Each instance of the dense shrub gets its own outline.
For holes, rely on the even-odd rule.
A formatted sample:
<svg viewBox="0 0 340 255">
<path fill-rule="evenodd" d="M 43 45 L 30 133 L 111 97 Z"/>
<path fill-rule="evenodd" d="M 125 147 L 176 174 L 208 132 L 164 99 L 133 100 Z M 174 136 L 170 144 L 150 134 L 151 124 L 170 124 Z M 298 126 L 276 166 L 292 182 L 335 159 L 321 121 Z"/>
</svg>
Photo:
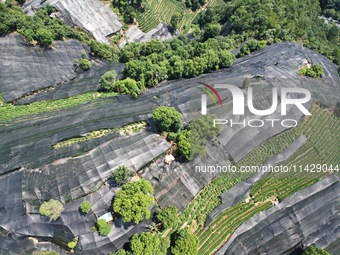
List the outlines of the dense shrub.
<svg viewBox="0 0 340 255">
<path fill-rule="evenodd" d="M 299 69 L 299 74 L 302 76 L 307 76 L 313 78 L 321 78 L 321 77 L 323 73 L 323 69 L 322 65 L 317 63 L 317 64 L 312 65 L 311 67 L 307 67 L 305 66 Z"/>
<path fill-rule="evenodd" d="M 79 63 L 79 67 L 83 70 L 86 71 L 90 69 L 92 65 L 91 61 L 87 59 L 83 58 L 82 58 Z"/>
<path fill-rule="evenodd" d="M 91 209 L 92 205 L 89 201 L 84 201 L 80 204 L 80 208 L 83 213 L 89 213 Z"/>
<path fill-rule="evenodd" d="M 137 224 L 143 220 L 150 218 L 150 208 L 154 202 L 153 196 L 154 190 L 150 182 L 144 179 L 140 179 L 139 181 L 127 183 L 122 186 L 122 189 L 117 192 L 114 202 L 113 207 L 114 211 L 122 216 L 122 220 L 125 222 L 133 222 Z"/>
<path fill-rule="evenodd" d="M 39 210 L 40 214 L 45 216 L 49 217 L 50 221 L 55 220 L 60 217 L 60 216 L 64 209 L 63 205 L 60 201 L 52 199 L 51 199 L 47 202 L 45 202 L 41 205 Z"/>
<path fill-rule="evenodd" d="M 96 224 L 97 228 L 101 236 L 105 236 L 109 235 L 112 229 L 112 228 L 111 224 L 106 222 L 104 219 L 101 219 L 96 222 Z"/>
<path fill-rule="evenodd" d="M 114 90 L 115 87 L 117 74 L 116 73 L 114 70 L 111 70 L 102 75 L 99 82 L 101 87 L 106 90 L 110 91 Z"/>
<path fill-rule="evenodd" d="M 180 129 L 182 128 L 182 115 L 178 112 L 177 112 L 175 108 L 166 106 L 160 106 L 154 110 L 152 116 L 156 124 L 159 131 L 176 132 Z"/>
<path fill-rule="evenodd" d="M 117 182 L 119 184 L 123 184 L 127 183 L 128 179 L 133 176 L 134 173 L 127 167 L 125 166 L 120 166 L 116 168 L 112 171 L 112 176 L 116 183 Z"/>
</svg>

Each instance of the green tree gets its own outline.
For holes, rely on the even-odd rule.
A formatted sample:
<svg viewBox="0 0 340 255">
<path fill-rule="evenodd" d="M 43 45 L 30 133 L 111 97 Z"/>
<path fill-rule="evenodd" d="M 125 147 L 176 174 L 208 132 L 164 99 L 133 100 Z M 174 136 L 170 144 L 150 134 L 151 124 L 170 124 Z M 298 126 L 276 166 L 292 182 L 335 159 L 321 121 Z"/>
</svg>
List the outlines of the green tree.
<svg viewBox="0 0 340 255">
<path fill-rule="evenodd" d="M 104 219 L 101 219 L 96 222 L 96 224 L 97 228 L 101 236 L 105 236 L 109 235 L 110 231 L 111 233 L 112 228 L 111 224 L 106 222 Z"/>
<path fill-rule="evenodd" d="M 177 208 L 174 206 L 170 206 L 158 211 L 156 217 L 160 222 L 162 222 L 164 230 L 165 229 L 173 228 L 177 228 L 176 227 L 179 221 L 178 212 Z"/>
<path fill-rule="evenodd" d="M 204 37 L 207 39 L 208 38 L 212 38 L 218 36 L 221 32 L 222 27 L 219 23 L 215 22 L 208 24 L 207 26 L 204 33 Z"/>
<path fill-rule="evenodd" d="M 37 30 L 36 34 L 36 38 L 38 42 L 45 46 L 47 46 L 51 45 L 54 40 L 53 34 L 49 30 L 44 28 L 41 28 Z"/>
<path fill-rule="evenodd" d="M 75 248 L 78 242 L 78 237 L 76 237 L 73 239 L 74 240 L 68 243 L 68 248 L 70 248 L 72 250 Z"/>
<path fill-rule="evenodd" d="M 45 216 L 49 217 L 50 221 L 55 220 L 59 218 L 64 209 L 63 205 L 60 201 L 52 199 L 51 199 L 47 202 L 45 202 L 41 205 L 39 210 L 40 214 Z"/>
<path fill-rule="evenodd" d="M 91 61 L 87 59 L 83 58 L 80 60 L 79 66 L 81 69 L 85 71 L 90 69 L 92 64 L 91 65 Z"/>
<path fill-rule="evenodd" d="M 311 246 L 309 247 L 304 251 L 302 255 L 331 255 L 328 252 L 320 248 L 318 248 L 314 246 Z"/>
<path fill-rule="evenodd" d="M 175 31 L 178 27 L 178 25 L 182 17 L 181 18 L 181 14 L 178 13 L 174 13 L 171 18 L 170 25 Z"/>
<path fill-rule="evenodd" d="M 190 131 L 188 130 L 184 130 L 179 134 L 178 139 L 178 144 L 179 153 L 188 160 L 190 160 L 194 157 L 193 156 L 191 152 L 191 146 L 190 135 Z"/>
<path fill-rule="evenodd" d="M 134 255 L 159 255 L 161 254 L 160 249 L 160 240 L 157 236 L 152 234 L 149 232 L 145 232 L 140 234 L 136 234 L 132 237 L 130 245 L 131 245 L 131 249 Z"/>
<path fill-rule="evenodd" d="M 221 51 L 218 53 L 219 65 L 220 68 L 224 68 L 232 66 L 234 62 L 235 58 L 235 57 L 230 51 L 224 50 L 225 51 Z"/>
<path fill-rule="evenodd" d="M 97 56 L 102 59 L 110 61 L 118 61 L 119 57 L 119 49 L 115 46 L 111 46 L 105 43 L 101 43 L 94 40 L 90 40 L 88 43 L 90 46 L 91 51 Z"/>
<path fill-rule="evenodd" d="M 133 97 L 136 98 L 141 93 L 144 88 L 144 86 L 139 82 L 135 82 L 137 81 L 129 77 L 123 80 L 119 80 L 115 83 L 114 90 L 115 91 L 119 93 L 125 94 L 129 94 Z"/>
<path fill-rule="evenodd" d="M 80 208 L 82 212 L 87 214 L 88 213 L 90 212 L 92 205 L 89 201 L 84 201 L 80 204 Z"/>
<path fill-rule="evenodd" d="M 339 30 L 339 28 L 335 25 L 333 25 L 328 31 L 327 36 L 328 40 L 336 43 L 338 42 L 340 33 Z"/>
<path fill-rule="evenodd" d="M 211 114 L 207 114 L 196 118 L 191 121 L 188 125 L 188 129 L 190 130 L 191 146 L 192 149 L 191 152 L 193 156 L 198 155 L 204 155 L 205 153 L 205 147 L 208 141 L 213 138 L 217 136 L 220 130 L 220 126 L 215 126 L 213 125 L 215 117 Z"/>
<path fill-rule="evenodd" d="M 102 75 L 99 82 L 100 85 L 103 89 L 111 91 L 112 90 L 115 88 L 116 82 L 117 73 L 113 70 L 111 70 Z"/>
<path fill-rule="evenodd" d="M 174 245 L 171 249 L 171 254 L 174 255 L 197 255 L 198 251 L 199 240 L 198 239 L 195 235 L 191 234 L 188 230 L 181 230 L 175 233 L 175 241 Z"/>
<path fill-rule="evenodd" d="M 157 127 L 160 131 L 175 132 L 182 128 L 182 115 L 178 112 L 172 107 L 164 106 L 160 106 L 154 110 L 152 115 L 154 120 L 156 123 Z"/>
<path fill-rule="evenodd" d="M 127 250 L 121 249 L 113 253 L 110 253 L 110 255 L 133 255 L 131 253 L 126 251 Z"/>
<path fill-rule="evenodd" d="M 133 182 L 128 183 L 123 185 L 121 190 L 118 191 L 115 198 L 113 206 L 114 211 L 120 215 L 121 215 L 124 222 L 130 222 L 132 221 L 137 224 L 143 220 L 150 218 L 150 207 L 154 204 L 153 194 L 154 190 L 150 182 L 144 179 L 140 179 L 139 181 Z"/>
<path fill-rule="evenodd" d="M 134 173 L 127 167 L 125 166 L 120 166 L 116 168 L 112 171 L 112 176 L 116 183 L 117 182 L 119 184 L 124 184 L 128 181 L 129 177 L 132 177 Z"/>
</svg>

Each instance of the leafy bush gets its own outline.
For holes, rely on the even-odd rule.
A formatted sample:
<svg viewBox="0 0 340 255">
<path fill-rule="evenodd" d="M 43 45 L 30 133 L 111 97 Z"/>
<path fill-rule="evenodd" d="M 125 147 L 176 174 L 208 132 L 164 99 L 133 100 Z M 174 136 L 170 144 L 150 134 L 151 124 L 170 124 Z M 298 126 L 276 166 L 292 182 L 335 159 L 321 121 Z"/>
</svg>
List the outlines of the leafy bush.
<svg viewBox="0 0 340 255">
<path fill-rule="evenodd" d="M 126 251 L 127 250 L 121 249 L 113 253 L 110 253 L 110 255 L 133 255 L 131 253 Z"/>
<path fill-rule="evenodd" d="M 144 87 L 141 82 L 137 82 L 133 79 L 128 77 L 129 78 L 127 78 L 123 80 L 119 80 L 116 82 L 113 90 L 119 93 L 124 94 L 129 94 L 134 98 L 135 98 L 141 93 L 144 88 Z"/>
<path fill-rule="evenodd" d="M 119 58 L 119 49 L 115 46 L 112 47 L 107 44 L 98 42 L 94 40 L 90 40 L 88 44 L 89 44 L 91 51 L 97 56 L 102 59 L 110 61 L 117 62 Z"/>
<path fill-rule="evenodd" d="M 173 247 L 171 247 L 171 254 L 174 255 L 195 255 L 198 253 L 198 249 L 199 241 L 197 237 L 189 232 L 188 230 L 181 230 L 177 232 L 176 232 L 174 236 L 175 236 L 175 243 Z"/>
<path fill-rule="evenodd" d="M 310 67 L 303 66 L 305 67 L 300 68 L 299 73 L 299 75 L 303 76 L 307 76 L 313 78 L 321 78 L 323 73 L 323 69 L 322 65 L 317 63 L 317 64 L 314 65 Z"/>
<path fill-rule="evenodd" d="M 47 202 L 45 202 L 41 205 L 39 210 L 40 214 L 45 216 L 49 217 L 50 221 L 55 220 L 60 217 L 60 216 L 64 209 L 63 205 L 60 201 L 51 199 Z"/>
<path fill-rule="evenodd" d="M 101 87 L 106 90 L 113 91 L 115 87 L 116 83 L 116 81 L 117 73 L 113 70 L 111 70 L 102 75 L 99 82 Z"/>
<path fill-rule="evenodd" d="M 54 40 L 53 34 L 47 29 L 42 28 L 38 29 L 36 33 L 36 37 L 37 41 L 39 41 L 42 45 L 47 46 L 51 45 Z"/>
<path fill-rule="evenodd" d="M 154 190 L 150 182 L 144 179 L 135 182 L 131 182 L 123 185 L 121 190 L 118 191 L 115 198 L 113 206 L 114 211 L 122 216 L 123 222 L 130 222 L 132 221 L 137 224 L 145 218 L 146 219 L 150 218 L 150 208 L 154 202 L 153 196 Z"/>
<path fill-rule="evenodd" d="M 87 214 L 88 213 L 90 212 L 92 205 L 89 201 L 84 201 L 80 204 L 80 208 L 82 212 Z"/>
<path fill-rule="evenodd" d="M 50 46 L 54 40 L 62 40 L 65 38 L 74 38 L 83 41 L 90 37 L 83 32 L 77 31 L 69 27 L 65 26 L 61 20 L 49 17 L 54 10 L 51 6 L 46 6 L 37 10 L 35 15 L 31 17 L 23 13 L 22 9 L 11 5 L 6 5 L 0 2 L 0 34 L 5 35 L 13 31 L 17 31 L 25 38 L 26 42 L 34 45 L 38 42 L 44 46 Z"/>
<path fill-rule="evenodd" d="M 161 255 L 160 246 L 160 240 L 158 236 L 154 235 L 149 232 L 143 232 L 145 233 L 137 234 L 133 235 L 133 236 L 130 243 L 131 249 L 134 255 L 145 255 L 150 254 L 150 255 L 154 254 Z"/>
<path fill-rule="evenodd" d="M 182 115 L 178 112 L 177 112 L 175 108 L 166 106 L 160 106 L 154 110 L 152 115 L 155 122 L 159 131 L 176 132 L 180 129 L 182 128 Z"/>
<path fill-rule="evenodd" d="M 76 237 L 73 239 L 74 240 L 68 243 L 68 248 L 70 248 L 72 250 L 75 248 L 78 242 L 78 237 Z"/>
<path fill-rule="evenodd" d="M 218 135 L 220 128 L 219 126 L 214 127 L 213 124 L 214 116 L 209 114 L 208 115 L 204 115 L 194 119 L 188 124 L 187 130 L 182 131 L 178 137 L 178 146 L 180 154 L 190 161 L 196 155 L 205 155 L 205 147 L 208 141 L 214 137 Z"/>
<path fill-rule="evenodd" d="M 158 219 L 161 223 L 162 222 L 164 229 L 173 228 L 173 227 L 176 228 L 179 221 L 178 212 L 177 208 L 174 206 L 170 206 L 158 211 L 156 215 L 157 221 Z"/>
<path fill-rule="evenodd" d="M 100 234 L 100 235 L 105 236 L 109 235 L 112 229 L 112 228 L 111 224 L 106 222 L 104 219 L 100 219 L 102 220 L 98 220 L 96 224 L 98 230 Z"/>
<path fill-rule="evenodd" d="M 178 142 L 177 141 L 177 140 L 179 133 L 177 132 L 178 133 L 173 132 L 169 132 L 167 136 L 167 140 L 172 141 Z"/>
<path fill-rule="evenodd" d="M 80 60 L 79 66 L 81 69 L 85 71 L 90 69 L 92 64 L 91 65 L 91 61 L 87 59 L 83 58 Z"/>
<path fill-rule="evenodd" d="M 190 160 L 194 157 L 193 156 L 191 152 L 191 146 L 190 135 L 190 131 L 188 130 L 185 130 L 181 131 L 178 137 L 178 145 L 179 153 L 188 160 Z"/>
<path fill-rule="evenodd" d="M 260 49 L 265 47 L 267 45 L 267 41 L 265 40 L 251 40 L 246 43 L 246 44 L 242 46 L 238 54 L 238 57 L 242 57 L 242 56 L 250 54 L 250 52 L 252 52 Z"/>
<path fill-rule="evenodd" d="M 123 184 L 127 182 L 129 178 L 133 176 L 133 172 L 128 168 L 125 166 L 120 166 L 118 167 L 112 171 L 112 176 L 116 183 Z"/>
<path fill-rule="evenodd" d="M 303 255 L 331 255 L 328 252 L 320 248 L 318 248 L 314 246 L 311 246 L 307 248 L 302 254 Z"/>
</svg>

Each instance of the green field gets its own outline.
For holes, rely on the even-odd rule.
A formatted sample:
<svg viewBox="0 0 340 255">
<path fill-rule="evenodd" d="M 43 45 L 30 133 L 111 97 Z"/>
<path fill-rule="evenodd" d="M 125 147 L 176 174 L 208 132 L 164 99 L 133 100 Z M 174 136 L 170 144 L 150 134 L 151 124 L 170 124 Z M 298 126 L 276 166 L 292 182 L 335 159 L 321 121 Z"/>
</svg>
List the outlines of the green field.
<svg viewBox="0 0 340 255">
<path fill-rule="evenodd" d="M 139 121 L 141 122 L 132 123 L 124 126 L 120 128 L 110 129 L 104 129 L 92 131 L 88 133 L 84 136 L 73 138 L 63 141 L 62 141 L 58 143 L 53 146 L 54 149 L 59 149 L 63 147 L 66 147 L 70 146 L 75 143 L 80 143 L 85 141 L 94 139 L 109 135 L 115 132 L 118 132 L 123 134 L 127 136 L 141 131 L 147 127 L 147 125 L 146 121 Z"/>
<path fill-rule="evenodd" d="M 144 12 L 138 12 L 137 19 L 139 26 L 142 31 L 147 32 L 154 28 L 161 22 L 165 22 L 169 24 L 171 19 L 172 15 L 176 13 L 182 14 L 182 19 L 179 24 L 179 30 L 185 33 L 189 31 L 191 24 L 197 15 L 203 10 L 209 6 L 219 5 L 217 4 L 223 3 L 223 0 L 208 0 L 206 5 L 200 9 L 194 12 L 190 9 L 186 8 L 183 3 L 177 0 L 146 0 L 144 3 Z"/>
<path fill-rule="evenodd" d="M 27 105 L 21 105 L 17 106 L 4 102 L 2 95 L 0 93 L 0 122 L 21 117 L 28 115 L 37 114 L 41 113 L 54 111 L 60 109 L 68 108 L 77 105 L 90 101 L 95 100 L 101 98 L 112 97 L 118 94 L 115 92 L 89 92 L 87 93 L 81 94 L 64 99 L 54 100 L 47 100 L 35 102 Z"/>
<path fill-rule="evenodd" d="M 219 195 L 236 184 L 236 183 L 249 177 L 245 175 L 234 178 L 220 177 L 214 180 L 201 191 L 188 207 L 181 215 L 182 223 L 186 223 L 196 234 L 200 240 L 199 255 L 215 253 L 227 240 L 229 236 L 234 232 L 239 225 L 259 212 L 271 208 L 273 199 L 283 200 L 296 192 L 309 186 L 333 172 L 307 172 L 304 167 L 302 172 L 298 171 L 293 173 L 272 173 L 255 184 L 251 192 L 254 199 L 247 203 L 243 202 L 229 209 L 221 214 L 211 223 L 207 229 L 204 229 L 204 222 L 207 215 L 220 204 Z M 254 150 L 237 165 L 260 165 L 273 155 L 277 154 L 285 148 L 300 135 L 304 134 L 309 140 L 295 152 L 283 165 L 300 165 L 304 166 L 312 164 L 326 164 L 336 166 L 340 161 L 340 156 L 338 152 L 340 148 L 340 119 L 335 116 L 330 110 L 322 108 L 317 105 L 313 105 L 312 110 L 312 115 L 301 122 L 298 126 L 270 139 Z"/>
</svg>

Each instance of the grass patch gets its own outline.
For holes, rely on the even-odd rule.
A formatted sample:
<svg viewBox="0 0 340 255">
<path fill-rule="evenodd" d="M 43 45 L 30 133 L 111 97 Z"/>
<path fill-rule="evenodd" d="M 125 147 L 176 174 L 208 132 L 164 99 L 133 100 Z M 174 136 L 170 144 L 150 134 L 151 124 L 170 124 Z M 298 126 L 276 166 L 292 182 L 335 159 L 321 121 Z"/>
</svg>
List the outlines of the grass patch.
<svg viewBox="0 0 340 255">
<path fill-rule="evenodd" d="M 12 104 L 5 102 L 1 94 L 0 95 L 0 121 L 4 121 L 21 117 L 29 115 L 53 111 L 57 110 L 71 107 L 90 101 L 100 98 L 104 98 L 116 96 L 118 94 L 114 92 L 89 92 L 64 99 L 56 100 L 47 100 L 36 102 L 26 105 L 22 105 L 16 106 Z"/>
<path fill-rule="evenodd" d="M 102 137 L 115 132 L 118 132 L 124 135 L 129 135 L 140 132 L 142 130 L 147 127 L 147 122 L 145 121 L 142 121 L 130 124 L 129 124 L 120 128 L 112 129 L 105 129 L 92 131 L 88 133 L 83 136 L 69 139 L 58 143 L 53 146 L 54 149 L 58 149 L 60 148 L 69 146 L 75 143 L 82 142 L 93 139 Z"/>
</svg>

